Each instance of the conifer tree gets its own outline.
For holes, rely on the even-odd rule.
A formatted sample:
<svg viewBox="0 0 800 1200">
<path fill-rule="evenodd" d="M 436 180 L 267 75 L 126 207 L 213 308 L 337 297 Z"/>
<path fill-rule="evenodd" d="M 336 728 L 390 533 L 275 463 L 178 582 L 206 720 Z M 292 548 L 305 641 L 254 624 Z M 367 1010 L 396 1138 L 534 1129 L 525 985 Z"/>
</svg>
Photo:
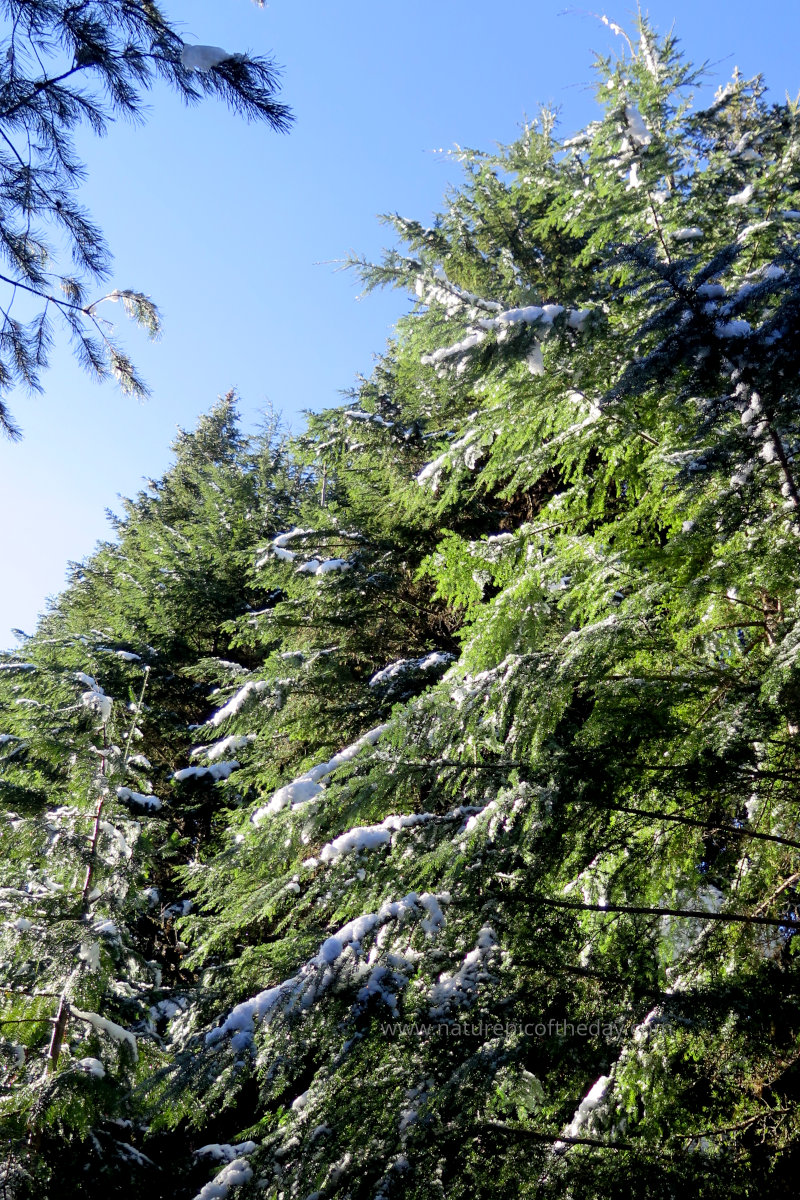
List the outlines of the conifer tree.
<svg viewBox="0 0 800 1200">
<path fill-rule="evenodd" d="M 265 535 L 274 535 L 294 501 L 294 484 L 272 422 L 254 443 L 239 435 L 233 396 L 224 397 L 192 434 L 180 433 L 174 466 L 137 498 L 115 524 L 117 538 L 74 569 L 72 585 L 25 644 L 25 656 L 8 655 L 0 666 L 2 801 L 9 850 L 4 860 L 3 1065 L 8 1093 L 2 1110 L 7 1152 L 3 1184 L 15 1194 L 137 1195 L 174 1187 L 160 1160 L 191 1165 L 179 1142 L 140 1148 L 148 1115 L 136 1098 L 136 1086 L 156 1067 L 166 1021 L 180 1016 L 189 979 L 176 923 L 191 905 L 178 880 L 177 867 L 195 859 L 214 817 L 216 779 L 226 778 L 226 766 L 175 773 L 188 760 L 192 726 L 208 707 L 206 692 L 247 669 L 229 659 L 221 622 L 270 599 L 249 586 L 241 569 Z"/>
<path fill-rule="evenodd" d="M 2 674 L 8 729 L 7 803 L 34 813 L 27 836 L 45 841 L 48 799 L 71 737 L 76 780 L 113 755 L 93 725 L 121 684 L 94 671 L 95 638 L 154 657 L 136 723 L 171 792 L 164 835 L 130 860 L 169 900 L 170 993 L 148 992 L 162 1007 L 127 1097 L 129 1118 L 148 1126 L 130 1144 L 155 1163 L 148 1190 L 188 1197 L 556 1197 L 560 1198 L 789 1195 L 798 1163 L 798 753 L 797 608 L 798 152 L 797 106 L 766 104 L 762 81 L 734 78 L 703 111 L 688 102 L 695 73 L 644 21 L 618 61 L 598 61 L 599 120 L 565 142 L 548 112 L 497 153 L 465 152 L 465 180 L 430 229 L 393 217 L 407 248 L 362 269 L 368 286 L 399 285 L 418 299 L 374 371 L 341 406 L 314 417 L 293 447 L 243 444 L 223 403 L 180 445 L 174 471 L 130 506 L 116 538 L 83 567 L 41 631 Z M 69 1125 L 49 1098 L 46 1118 L 69 1127 L 75 1176 L 113 1103 Z M 16 1083 L 6 1110 L 42 1127 L 33 1085 Z M 90 677 L 81 735 L 64 708 L 78 669 Z M 19 861 L 9 860 L 8 938 L 20 939 Z M 158 960 L 127 919 L 132 959 Z M 52 1079 L 73 1096 L 68 1057 Z M 63 958 L 71 933 L 44 931 Z M 16 1137 L 13 1170 L 32 1170 Z M 47 1053 L 34 1026 L 29 1059 Z"/>
</svg>

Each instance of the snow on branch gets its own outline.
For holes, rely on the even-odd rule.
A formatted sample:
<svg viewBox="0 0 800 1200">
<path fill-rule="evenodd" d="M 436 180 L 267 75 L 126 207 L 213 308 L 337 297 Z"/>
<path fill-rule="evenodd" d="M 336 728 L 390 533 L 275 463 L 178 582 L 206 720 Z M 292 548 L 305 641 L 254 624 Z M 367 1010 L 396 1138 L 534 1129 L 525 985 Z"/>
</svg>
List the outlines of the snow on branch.
<svg viewBox="0 0 800 1200">
<path fill-rule="evenodd" d="M 240 768 L 240 763 L 236 760 L 215 763 L 207 767 L 199 766 L 192 766 L 181 769 L 173 773 L 172 778 L 177 782 L 182 782 L 194 778 L 199 779 L 209 777 L 215 782 L 227 779 L 233 771 Z"/>
<path fill-rule="evenodd" d="M 592 309 L 568 310 L 556 303 L 542 306 L 530 306 L 508 309 L 501 312 L 495 318 L 479 318 L 463 339 L 453 345 L 439 349 L 421 357 L 421 364 L 436 366 L 453 358 L 460 357 L 472 350 L 483 341 L 487 332 L 497 330 L 502 331 L 513 325 L 524 324 L 546 329 L 552 326 L 557 317 L 566 313 L 566 325 L 577 332 L 583 332 Z"/>
<path fill-rule="evenodd" d="M 334 978 L 333 967 L 347 950 L 355 957 L 360 957 L 362 940 L 369 934 L 392 921 L 400 922 L 422 914 L 421 927 L 432 936 L 445 924 L 438 901 L 447 903 L 449 896 L 436 897 L 428 893 L 410 892 L 402 900 L 385 902 L 377 912 L 362 915 L 349 921 L 320 945 L 318 953 L 304 964 L 294 976 L 242 1002 L 233 1008 L 221 1025 L 207 1033 L 205 1039 L 207 1045 L 214 1045 L 230 1033 L 233 1050 L 239 1050 L 250 1044 L 256 1023 L 271 1017 L 279 1010 L 286 1012 L 299 1008 L 307 1010 L 328 987 Z"/>
<path fill-rule="evenodd" d="M 413 828 L 433 822 L 442 823 L 467 819 L 466 832 L 476 817 L 485 811 L 485 806 L 460 806 L 450 812 L 438 814 L 428 812 L 417 814 L 389 815 L 378 825 L 352 828 L 323 846 L 317 858 L 306 860 L 304 865 L 315 866 L 320 863 L 331 864 L 351 853 L 374 849 L 391 842 L 392 834 L 407 828 Z"/>
<path fill-rule="evenodd" d="M 248 681 L 223 707 L 214 712 L 205 724 L 212 727 L 218 727 L 236 715 L 242 710 L 252 697 L 265 691 L 268 686 L 266 681 Z"/>
<path fill-rule="evenodd" d="M 446 973 L 441 975 L 431 991 L 431 1001 L 430 1016 L 434 1018 L 443 1018 L 449 1015 L 451 1010 L 467 1006 L 473 1001 L 480 983 L 492 979 L 487 970 L 488 962 L 496 949 L 497 942 L 495 932 L 489 925 L 480 929 L 476 948 L 467 953 L 460 968 L 452 974 Z"/>
<path fill-rule="evenodd" d="M 389 723 L 384 723 L 370 730 L 361 737 L 325 762 L 318 764 L 296 779 L 278 789 L 273 795 L 267 804 L 256 810 L 252 817 L 252 822 L 257 826 L 269 815 L 288 807 L 296 807 L 317 798 L 323 791 L 322 781 L 339 768 L 352 760 L 364 747 L 374 745 L 380 737 L 389 727 Z"/>
<path fill-rule="evenodd" d="M 116 792 L 117 798 L 122 802 L 144 811 L 158 811 L 162 806 L 162 802 L 156 795 L 145 795 L 132 790 L 127 787 L 117 787 Z"/>
<path fill-rule="evenodd" d="M 229 752 L 235 753 L 251 744 L 255 739 L 256 735 L 252 734 L 244 735 L 230 735 L 210 745 L 197 746 L 192 749 L 190 757 L 194 758 L 205 756 L 209 761 L 213 762 Z"/>
<path fill-rule="evenodd" d="M 113 699 L 105 694 L 104 690 L 93 677 L 83 672 L 75 672 L 76 681 L 86 684 L 89 690 L 81 694 L 81 705 L 98 715 L 102 723 L 107 722 L 111 715 L 113 704 Z"/>
<path fill-rule="evenodd" d="M 70 1005 L 70 1016 L 89 1024 L 99 1032 L 103 1032 L 117 1042 L 127 1044 L 136 1062 L 138 1058 L 138 1050 L 136 1037 L 133 1033 L 111 1020 L 93 1012 L 86 1012 Z"/>
<path fill-rule="evenodd" d="M 256 563 L 257 568 L 263 567 L 270 557 L 275 557 L 284 561 L 293 562 L 297 552 L 287 549 L 289 542 L 297 538 L 312 534 L 314 530 L 304 529 L 296 526 L 291 530 L 278 534 L 271 542 L 262 556 Z"/>
<path fill-rule="evenodd" d="M 226 1200 L 232 1187 L 238 1187 L 250 1182 L 253 1177 L 253 1171 L 247 1159 L 240 1156 L 230 1161 L 216 1177 L 204 1186 L 196 1196 L 194 1200 Z M 245 1143 L 253 1145 L 256 1149 L 254 1143 Z"/>
<path fill-rule="evenodd" d="M 208 45 L 194 45 L 184 44 L 181 51 L 181 64 L 187 70 L 205 73 L 225 62 L 234 59 L 239 60 L 243 57 L 237 53 L 233 55 L 220 47 Z"/>
<path fill-rule="evenodd" d="M 444 307 L 449 316 L 455 315 L 466 307 L 497 313 L 502 312 L 502 305 L 496 301 L 486 300 L 460 287 L 449 280 L 441 267 L 434 269 L 433 279 L 426 279 L 422 272 L 418 273 L 415 283 L 415 293 L 422 303 L 427 304 L 434 302 L 438 303 Z"/>
<path fill-rule="evenodd" d="M 434 651 L 420 657 L 398 660 L 384 667 L 370 678 L 369 687 L 377 691 L 386 700 L 402 692 L 403 688 L 423 677 L 436 677 L 455 660 L 453 654 L 441 651 Z"/>
</svg>

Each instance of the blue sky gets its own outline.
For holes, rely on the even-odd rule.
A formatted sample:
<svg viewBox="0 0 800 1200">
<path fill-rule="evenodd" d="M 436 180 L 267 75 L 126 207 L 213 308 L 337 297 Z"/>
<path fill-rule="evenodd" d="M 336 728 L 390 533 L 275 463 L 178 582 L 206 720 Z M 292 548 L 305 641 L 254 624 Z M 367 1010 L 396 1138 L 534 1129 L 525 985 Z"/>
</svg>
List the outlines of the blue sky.
<svg viewBox="0 0 800 1200">
<path fill-rule="evenodd" d="M 80 139 L 90 174 L 81 194 L 116 251 L 113 286 L 134 286 L 153 296 L 165 318 L 164 338 L 152 346 L 121 322 L 119 332 L 154 391 L 145 405 L 89 381 L 62 348 L 54 354 L 43 397 L 13 396 L 12 408 L 26 435 L 22 444 L 0 443 L 0 493 L 4 504 L 0 646 L 12 644 L 12 627 L 32 631 L 47 596 L 62 589 L 67 560 L 81 560 L 108 531 L 104 511 L 138 490 L 142 478 L 163 473 L 177 426 L 190 427 L 221 393 L 237 388 L 246 425 L 270 402 L 294 429 L 302 428 L 302 411 L 334 404 L 360 371 L 367 374 L 395 319 L 408 307 L 400 293 L 357 299 L 357 280 L 334 267 L 350 250 L 374 258 L 390 236 L 375 215 L 392 210 L 427 222 L 459 170 L 441 150 L 459 144 L 479 148 L 513 140 L 524 118 L 545 102 L 560 108 L 565 134 L 593 118 L 591 53 L 619 50 L 618 42 L 600 22 L 579 7 L 564 12 L 564 0 L 530 0 L 497 7 L 471 0 L 343 0 L 273 0 L 263 11 L 247 0 L 164 0 L 164 7 L 187 41 L 274 54 L 284 68 L 284 98 L 296 110 L 296 128 L 286 137 L 242 123 L 212 102 L 188 110 L 166 91 L 154 93 L 144 127 L 115 126 L 104 140 Z M 674 26 L 689 58 L 710 63 L 709 91 L 725 81 L 737 64 L 747 77 L 762 71 L 776 100 L 800 91 L 800 9 L 784 0 L 660 0 L 647 11 L 661 30 Z M 629 27 L 636 7 L 629 2 L 600 11 Z"/>
</svg>

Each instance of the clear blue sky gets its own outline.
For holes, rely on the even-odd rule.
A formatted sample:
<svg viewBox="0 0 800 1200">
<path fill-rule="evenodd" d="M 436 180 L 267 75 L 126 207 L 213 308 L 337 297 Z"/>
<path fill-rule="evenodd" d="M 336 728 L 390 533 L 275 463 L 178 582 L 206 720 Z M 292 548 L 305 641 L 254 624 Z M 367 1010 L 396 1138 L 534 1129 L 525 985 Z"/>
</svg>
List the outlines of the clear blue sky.
<svg viewBox="0 0 800 1200">
<path fill-rule="evenodd" d="M 593 118 L 591 52 L 620 49 L 614 36 L 582 8 L 565 11 L 565 0 L 531 0 L 496 6 L 474 0 L 343 0 L 274 0 L 262 11 L 248 0 L 163 0 L 186 40 L 274 54 L 284 67 L 284 97 L 298 117 L 288 137 L 243 124 L 212 102 L 188 110 L 166 92 L 154 93 L 145 127 L 115 126 L 104 141 L 80 141 L 91 174 L 81 196 L 105 230 L 117 257 L 112 286 L 135 286 L 153 296 L 165 316 L 165 338 L 153 347 L 121 323 L 124 341 L 154 390 L 144 405 L 88 381 L 64 350 L 54 354 L 43 397 L 14 396 L 11 407 L 26 432 L 21 445 L 0 444 L 0 492 L 4 508 L 0 592 L 0 646 L 12 644 L 11 627 L 32 631 L 47 595 L 61 590 L 68 559 L 82 559 L 107 532 L 104 510 L 119 508 L 118 495 L 135 495 L 142 478 L 163 473 L 177 425 L 189 428 L 218 395 L 235 386 L 247 424 L 268 401 L 298 430 L 302 411 L 334 404 L 359 372 L 368 373 L 392 323 L 408 307 L 399 292 L 356 301 L 356 280 L 329 265 L 352 250 L 376 257 L 388 236 L 375 214 L 394 210 L 427 222 L 458 166 L 434 151 L 458 144 L 481 148 L 513 140 L 522 120 L 543 102 L 560 107 L 565 133 Z M 800 6 L 781 0 L 657 0 L 648 10 L 661 30 L 673 25 L 690 59 L 710 62 L 710 91 L 727 79 L 736 64 L 748 76 L 762 71 L 776 99 L 800 91 Z M 630 26 L 635 5 L 630 0 L 606 10 L 612 19 Z"/>
</svg>

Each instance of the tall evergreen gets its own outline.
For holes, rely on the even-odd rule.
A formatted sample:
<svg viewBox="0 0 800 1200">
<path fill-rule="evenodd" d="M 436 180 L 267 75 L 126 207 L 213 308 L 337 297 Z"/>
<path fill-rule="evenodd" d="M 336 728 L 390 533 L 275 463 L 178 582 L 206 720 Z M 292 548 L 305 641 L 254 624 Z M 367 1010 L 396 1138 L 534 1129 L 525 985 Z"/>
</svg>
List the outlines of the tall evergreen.
<svg viewBox="0 0 800 1200">
<path fill-rule="evenodd" d="M 15 849 L 5 859 L 10 1022 L 9 1173 L 39 1172 L 36 1195 L 53 1195 L 54 1130 L 67 1137 L 70 1188 L 193 1197 L 621 1197 L 790 1195 L 798 1167 L 798 826 L 797 533 L 800 118 L 795 104 L 768 105 L 761 81 L 735 77 L 703 111 L 689 105 L 694 70 L 644 21 L 618 61 L 598 61 L 599 120 L 565 142 L 547 111 L 497 153 L 465 152 L 465 179 L 431 227 L 392 217 L 405 248 L 361 269 L 368 286 L 399 285 L 417 300 L 370 377 L 291 444 L 241 439 L 228 400 L 178 443 L 175 467 L 128 507 L 112 541 L 88 560 L 22 654 L 4 663 L 5 794 Z M 69 897 L 72 866 L 54 868 L 48 837 L 94 865 L 98 852 L 74 826 L 107 793 L 117 797 L 118 866 L 109 847 L 91 921 L 114 921 L 96 976 L 85 967 L 86 913 Z M 66 996 L 67 1048 L 41 1084 L 47 1028 Z M 110 1019 L 137 1038 L 138 1066 L 126 1037 L 74 1012 Z M 132 1185 L 119 1163 L 146 1154 Z M 26 855 L 39 848 L 32 882 L 22 884 Z M 24 973 L 35 936 L 43 966 Z M 127 772 L 150 772 L 135 790 Z"/>
</svg>

